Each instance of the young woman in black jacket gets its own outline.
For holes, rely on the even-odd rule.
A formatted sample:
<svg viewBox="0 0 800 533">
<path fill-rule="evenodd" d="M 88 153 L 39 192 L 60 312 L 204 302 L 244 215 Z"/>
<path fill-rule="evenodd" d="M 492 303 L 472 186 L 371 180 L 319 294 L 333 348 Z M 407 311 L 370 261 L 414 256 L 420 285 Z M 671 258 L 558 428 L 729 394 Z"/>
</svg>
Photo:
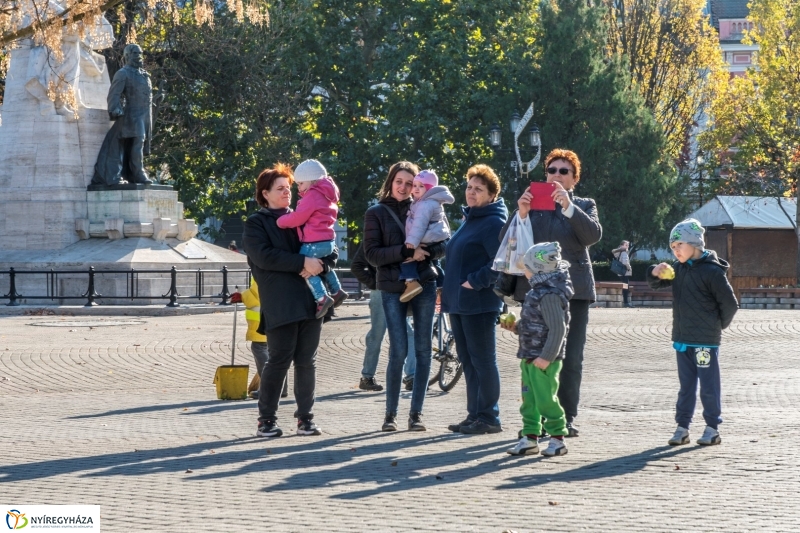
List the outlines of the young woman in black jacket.
<svg viewBox="0 0 800 533">
<path fill-rule="evenodd" d="M 403 161 L 392 166 L 378 196 L 379 203 L 369 208 L 365 214 L 363 247 L 367 260 L 376 267 L 376 288 L 382 292 L 383 305 L 390 342 L 389 364 L 387 368 L 386 389 L 386 410 L 382 430 L 394 431 L 398 428 L 396 419 L 402 378 L 402 367 L 407 354 L 406 317 L 410 306 L 413 316 L 414 341 L 416 352 L 416 369 L 408 425 L 409 430 L 422 432 L 426 429 L 421 418 L 431 364 L 432 325 L 436 295 L 435 270 L 429 262 L 443 257 L 445 247 L 443 243 L 432 244 L 425 249 L 410 249 L 405 246 L 405 223 L 411 203 L 411 191 L 414 177 L 420 170 L 412 163 Z M 405 289 L 405 282 L 400 279 L 400 264 L 406 261 L 417 261 L 423 292 L 408 302 L 401 302 L 400 297 Z"/>
<path fill-rule="evenodd" d="M 310 276 L 317 275 L 335 264 L 336 254 L 322 260 L 304 256 L 299 253 L 301 245 L 295 228 L 282 229 L 277 226 L 277 217 L 290 212 L 292 177 L 291 167 L 279 164 L 273 168 L 265 170 L 258 177 L 255 197 L 262 209 L 247 219 L 244 229 L 243 241 L 252 273 L 259 287 L 261 299 L 261 319 L 258 333 L 266 334 L 270 357 L 262 373 L 258 404 L 259 411 L 258 436 L 277 437 L 283 434 L 277 423 L 277 410 L 280 396 L 289 367 L 293 363 L 295 368 L 294 391 L 296 403 L 297 435 L 320 435 L 320 430 L 313 421 L 313 407 L 315 399 L 315 363 L 323 319 L 315 319 L 316 307 L 306 282 Z"/>
</svg>

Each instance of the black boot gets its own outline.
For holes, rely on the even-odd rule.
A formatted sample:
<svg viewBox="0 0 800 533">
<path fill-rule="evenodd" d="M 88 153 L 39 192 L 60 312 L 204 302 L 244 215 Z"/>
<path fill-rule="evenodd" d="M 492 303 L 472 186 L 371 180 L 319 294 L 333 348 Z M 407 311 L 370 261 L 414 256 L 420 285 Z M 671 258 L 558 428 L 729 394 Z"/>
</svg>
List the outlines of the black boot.
<svg viewBox="0 0 800 533">
<path fill-rule="evenodd" d="M 624 307 L 628 308 L 632 308 L 634 307 L 630 302 L 630 290 L 628 289 L 623 289 L 622 293 L 623 297 L 623 301 Z"/>
</svg>

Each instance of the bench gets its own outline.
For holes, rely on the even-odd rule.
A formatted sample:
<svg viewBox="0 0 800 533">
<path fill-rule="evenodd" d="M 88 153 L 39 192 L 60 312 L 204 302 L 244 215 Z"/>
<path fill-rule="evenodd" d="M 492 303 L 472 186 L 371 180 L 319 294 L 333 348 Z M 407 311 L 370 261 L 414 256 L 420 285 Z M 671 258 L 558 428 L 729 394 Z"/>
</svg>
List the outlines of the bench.
<svg viewBox="0 0 800 533">
<path fill-rule="evenodd" d="M 671 288 L 667 288 L 656 290 L 651 289 L 646 282 L 630 281 L 629 286 L 631 293 L 631 302 L 634 306 L 645 307 L 672 307 L 672 293 Z"/>
</svg>

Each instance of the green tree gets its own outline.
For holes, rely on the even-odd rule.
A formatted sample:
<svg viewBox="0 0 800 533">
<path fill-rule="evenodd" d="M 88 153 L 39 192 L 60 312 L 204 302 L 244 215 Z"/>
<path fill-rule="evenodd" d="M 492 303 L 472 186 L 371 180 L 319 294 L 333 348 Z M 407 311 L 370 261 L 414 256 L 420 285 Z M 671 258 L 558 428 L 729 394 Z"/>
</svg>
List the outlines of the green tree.
<svg viewBox="0 0 800 533">
<path fill-rule="evenodd" d="M 536 114 L 541 127 L 545 153 L 555 147 L 573 149 L 582 161 L 581 180 L 576 191 L 578 195 L 596 199 L 604 232 L 600 247 L 610 251 L 623 239 L 631 240 L 638 247 L 664 245 L 666 228 L 681 212 L 675 171 L 664 162 L 665 140 L 662 129 L 631 82 L 630 72 L 622 57 L 606 55 L 607 29 L 602 8 L 588 7 L 583 0 L 554 0 L 543 5 L 541 12 L 541 51 L 534 93 L 540 105 Z"/>
<path fill-rule="evenodd" d="M 721 76 L 728 77 L 719 49 L 718 35 L 710 25 L 709 18 L 705 11 L 707 0 L 603 0 L 609 31 L 609 54 L 626 57 L 632 82 L 663 129 L 666 140 L 666 156 L 685 164 L 687 142 L 694 124 L 710 104 L 714 82 Z"/>
<path fill-rule="evenodd" d="M 754 67 L 748 70 L 747 75 L 719 84 L 711 113 L 711 128 L 702 135 L 701 142 L 705 149 L 716 157 L 716 164 L 722 168 L 719 191 L 729 194 L 796 197 L 800 178 L 800 3 L 793 0 L 754 0 L 749 6 L 754 29 L 746 33 L 744 43 L 758 45 L 759 49 L 754 59 Z M 800 245 L 795 277 L 800 281 Z M 797 214 L 800 221 L 800 206 Z"/>
<path fill-rule="evenodd" d="M 310 67 L 313 87 L 305 131 L 315 142 L 312 148 L 303 150 L 303 155 L 319 157 L 339 183 L 342 193 L 343 214 L 357 235 L 366 208 L 373 200 L 391 164 L 404 158 L 437 170 L 443 181 L 454 189 L 458 205 L 450 214 L 460 218 L 457 208 L 463 201 L 463 177 L 468 167 L 479 162 L 491 162 L 493 155 L 487 144 L 488 125 L 530 101 L 536 13 L 536 2 L 504 0 L 490 3 L 479 0 L 428 2 L 325 0 L 315 3 L 316 9 L 306 11 L 294 37 L 298 47 L 298 64 Z"/>
</svg>

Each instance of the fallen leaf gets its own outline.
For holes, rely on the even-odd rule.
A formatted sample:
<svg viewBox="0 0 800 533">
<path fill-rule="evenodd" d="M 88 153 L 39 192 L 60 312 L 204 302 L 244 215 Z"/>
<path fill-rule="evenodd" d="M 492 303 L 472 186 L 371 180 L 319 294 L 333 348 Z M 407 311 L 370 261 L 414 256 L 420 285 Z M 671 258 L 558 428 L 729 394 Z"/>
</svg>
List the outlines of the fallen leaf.
<svg viewBox="0 0 800 533">
<path fill-rule="evenodd" d="M 560 505 L 559 504 L 559 502 L 555 501 L 548 501 L 548 504 L 552 506 Z"/>
<path fill-rule="evenodd" d="M 187 469 L 185 473 L 193 473 L 193 470 L 191 469 Z"/>
<path fill-rule="evenodd" d="M 188 411 L 188 408 L 183 408 L 183 411 Z"/>
<path fill-rule="evenodd" d="M 680 470 L 680 466 L 676 464 L 674 468 L 676 470 Z"/>
<path fill-rule="evenodd" d="M 162 363 L 154 363 L 155 366 L 163 366 Z"/>
<path fill-rule="evenodd" d="M 137 347 L 142 345 L 138 344 L 134 344 L 133 346 Z"/>
<path fill-rule="evenodd" d="M 391 463 L 391 467 L 392 466 L 394 467 L 398 465 L 398 462 L 396 461 L 392 461 Z"/>
<path fill-rule="evenodd" d="M 109 374 L 113 374 L 113 371 L 109 370 L 108 373 Z"/>
</svg>

